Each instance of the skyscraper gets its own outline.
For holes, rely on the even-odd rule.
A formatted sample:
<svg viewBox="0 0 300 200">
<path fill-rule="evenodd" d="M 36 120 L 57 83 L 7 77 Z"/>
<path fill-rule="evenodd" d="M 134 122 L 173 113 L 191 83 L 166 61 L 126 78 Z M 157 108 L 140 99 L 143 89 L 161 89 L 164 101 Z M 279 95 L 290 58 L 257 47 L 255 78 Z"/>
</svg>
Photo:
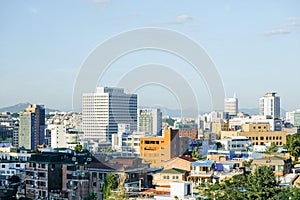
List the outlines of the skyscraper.
<svg viewBox="0 0 300 200">
<path fill-rule="evenodd" d="M 27 149 L 33 149 L 31 150 L 37 149 L 38 145 L 40 145 L 44 143 L 44 139 L 45 119 L 45 109 L 43 105 L 30 104 L 24 111 L 24 112 L 20 113 L 19 137 L 19 147 L 24 147 Z"/>
<path fill-rule="evenodd" d="M 137 94 L 128 94 L 123 91 L 125 90 L 121 88 L 101 87 L 97 87 L 95 93 L 87 93 L 83 94 L 82 105 L 82 126 L 84 134 L 84 139 L 93 139 L 99 141 L 111 141 L 111 135 L 118 132 L 118 124 L 130 124 L 131 132 L 137 129 Z"/>
<path fill-rule="evenodd" d="M 269 116 L 270 116 L 274 119 L 279 119 L 280 117 L 280 97 L 278 96 L 276 96 L 276 92 L 269 92 L 264 95 L 264 96 L 259 99 L 259 109 L 260 115 Z"/>
<path fill-rule="evenodd" d="M 236 116 L 238 112 L 238 100 L 234 94 L 234 97 L 232 98 L 225 98 L 224 101 L 224 112 L 226 112 L 231 116 Z"/>
<path fill-rule="evenodd" d="M 138 109 L 138 131 L 143 132 L 149 133 L 155 135 L 162 135 L 162 113 L 159 108 L 144 108 L 142 109 Z"/>
</svg>

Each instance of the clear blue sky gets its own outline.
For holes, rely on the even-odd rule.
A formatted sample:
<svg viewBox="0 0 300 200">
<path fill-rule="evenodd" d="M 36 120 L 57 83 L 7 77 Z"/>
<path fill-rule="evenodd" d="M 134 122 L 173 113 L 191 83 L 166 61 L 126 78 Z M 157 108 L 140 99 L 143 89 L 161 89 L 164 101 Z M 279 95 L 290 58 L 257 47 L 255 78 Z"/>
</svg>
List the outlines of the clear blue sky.
<svg viewBox="0 0 300 200">
<path fill-rule="evenodd" d="M 203 47 L 214 62 L 222 78 L 227 96 L 231 96 L 236 93 L 242 108 L 249 108 L 258 107 L 258 98 L 268 91 L 277 91 L 281 98 L 283 108 L 289 111 L 300 107 L 300 78 L 300 1 L 211 1 L 187 0 L 155 1 L 101 0 L 25 1 L 0 1 L 0 64 L 1 68 L 0 107 L 8 106 L 22 102 L 41 103 L 48 107 L 62 109 L 71 109 L 73 86 L 81 65 L 92 50 L 104 41 L 116 34 L 136 28 L 149 27 L 159 27 L 179 31 L 197 42 Z M 172 56 L 150 51 L 145 51 L 126 56 L 114 63 L 99 84 L 104 85 L 113 85 L 116 78 L 126 72 L 127 67 L 139 65 L 150 62 L 162 63 L 172 66 L 188 80 L 197 93 L 201 103 L 201 110 L 210 110 L 209 96 L 203 80 L 186 70 L 181 70 L 180 66 L 187 64 Z M 140 105 L 160 105 L 174 108 L 178 106 L 171 95 L 167 101 L 167 93 L 161 88 L 154 86 L 138 90 Z"/>
</svg>

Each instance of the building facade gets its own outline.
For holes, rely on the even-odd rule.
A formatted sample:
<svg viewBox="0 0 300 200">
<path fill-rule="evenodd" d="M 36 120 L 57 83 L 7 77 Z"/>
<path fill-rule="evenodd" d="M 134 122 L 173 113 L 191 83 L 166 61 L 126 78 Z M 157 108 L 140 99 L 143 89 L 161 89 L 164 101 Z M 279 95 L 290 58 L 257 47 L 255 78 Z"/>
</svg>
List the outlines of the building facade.
<svg viewBox="0 0 300 200">
<path fill-rule="evenodd" d="M 159 168 L 163 167 L 164 162 L 171 159 L 176 157 L 179 156 L 180 152 L 180 148 L 179 133 L 178 129 L 177 129 L 172 130 L 171 128 L 167 130 L 164 130 L 163 136 L 159 137 L 141 137 L 140 140 L 140 155 L 144 162 L 146 163 L 150 163 L 150 167 L 153 168 Z"/>
<path fill-rule="evenodd" d="M 276 92 L 269 92 L 264 95 L 264 96 L 259 99 L 259 109 L 260 115 L 268 116 L 272 116 L 273 119 L 280 119 L 280 97 L 278 96 L 276 96 Z"/>
<path fill-rule="evenodd" d="M 157 135 L 161 135 L 162 133 L 162 113 L 159 108 L 149 108 L 151 109 L 141 108 L 143 109 L 138 109 L 138 131 L 140 132 L 144 132 L 150 134 Z"/>
<path fill-rule="evenodd" d="M 20 113 L 20 117 L 19 136 L 19 147 L 24 147 L 28 149 L 33 149 L 31 150 L 37 149 L 38 146 L 44 143 L 45 118 L 45 110 L 44 106 L 40 105 L 32 104 L 23 111 L 25 112 Z"/>
<path fill-rule="evenodd" d="M 118 124 L 130 124 L 131 131 L 136 130 L 137 126 L 137 94 L 128 94 L 124 92 L 124 89 L 119 88 L 101 87 L 97 87 L 96 92 L 83 94 L 82 105 L 82 124 L 84 135 L 84 139 L 87 140 L 92 139 L 100 141 L 111 141 L 111 135 L 118 132 Z"/>
<path fill-rule="evenodd" d="M 238 112 L 238 100 L 235 96 L 235 94 L 233 98 L 225 98 L 224 101 L 224 112 L 226 112 L 231 116 L 236 116 Z"/>
</svg>

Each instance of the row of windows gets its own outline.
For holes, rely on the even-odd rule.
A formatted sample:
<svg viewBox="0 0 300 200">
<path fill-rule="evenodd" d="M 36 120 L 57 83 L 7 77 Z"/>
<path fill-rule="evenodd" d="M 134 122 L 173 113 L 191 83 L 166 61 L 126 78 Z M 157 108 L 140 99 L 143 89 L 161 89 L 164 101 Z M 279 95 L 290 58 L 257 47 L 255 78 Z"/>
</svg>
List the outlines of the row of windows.
<svg viewBox="0 0 300 200">
<path fill-rule="evenodd" d="M 174 180 L 178 180 L 179 178 L 179 176 L 171 176 L 167 175 L 162 177 L 164 178 L 162 179 L 169 180 L 171 178 Z"/>
<path fill-rule="evenodd" d="M 260 139 L 261 140 L 265 140 L 263 139 L 270 140 L 282 140 L 282 136 L 269 136 L 263 137 L 265 136 L 262 136 L 258 137 L 249 137 L 249 139 L 256 140 Z"/>
<path fill-rule="evenodd" d="M 257 142 L 252 143 L 255 145 L 265 145 L 264 142 L 259 142 L 261 143 Z M 284 144 L 281 142 L 275 142 L 277 143 L 273 142 L 277 145 L 281 145 L 280 146 Z"/>
</svg>

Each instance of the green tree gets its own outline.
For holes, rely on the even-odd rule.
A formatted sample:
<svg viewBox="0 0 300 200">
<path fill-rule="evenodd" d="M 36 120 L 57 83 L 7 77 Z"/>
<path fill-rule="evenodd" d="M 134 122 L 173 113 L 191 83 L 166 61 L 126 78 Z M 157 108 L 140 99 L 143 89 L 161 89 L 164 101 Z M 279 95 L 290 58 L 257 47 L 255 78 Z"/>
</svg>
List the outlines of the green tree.
<svg viewBox="0 0 300 200">
<path fill-rule="evenodd" d="M 108 199 L 111 194 L 111 190 L 116 189 L 118 185 L 116 176 L 114 174 L 110 173 L 108 173 L 106 178 L 105 181 L 102 191 L 104 200 L 105 199 Z"/>
<path fill-rule="evenodd" d="M 86 198 L 85 196 L 84 200 L 99 200 L 97 197 L 94 193 L 89 194 Z"/>
<path fill-rule="evenodd" d="M 259 166 L 256 170 L 247 177 L 247 182 L 246 187 L 248 191 L 247 193 L 247 197 L 251 199 L 256 199 L 260 200 L 269 199 L 275 198 L 276 196 L 280 191 L 280 189 L 277 184 L 275 175 L 274 175 L 272 166 Z"/>
<path fill-rule="evenodd" d="M 197 147 L 194 147 L 194 148 L 191 154 L 192 158 L 197 159 L 198 161 L 199 157 L 199 152 Z"/>
<path fill-rule="evenodd" d="M 265 200 L 273 200 L 289 199 L 293 200 L 300 199 L 300 189 L 292 187 L 284 188 L 279 187 L 274 174 L 271 166 L 260 166 L 252 173 L 246 176 L 242 175 L 236 175 L 231 178 L 220 183 L 218 182 L 205 186 L 205 189 L 199 189 L 200 193 L 206 196 L 210 199 L 227 200 L 227 199 L 234 200 L 252 199 Z"/>
<path fill-rule="evenodd" d="M 289 135 L 288 135 L 286 139 L 286 143 L 285 148 L 287 148 L 288 151 L 292 153 L 290 154 L 294 156 L 299 156 L 300 154 L 300 133 L 295 133 L 297 134 Z"/>
<path fill-rule="evenodd" d="M 82 151 L 83 148 L 81 144 L 77 144 L 74 149 L 77 153 L 79 152 L 83 152 Z"/>
<path fill-rule="evenodd" d="M 269 153 L 273 153 L 278 151 L 278 147 L 273 141 L 270 146 L 267 148 L 266 152 Z"/>
</svg>

